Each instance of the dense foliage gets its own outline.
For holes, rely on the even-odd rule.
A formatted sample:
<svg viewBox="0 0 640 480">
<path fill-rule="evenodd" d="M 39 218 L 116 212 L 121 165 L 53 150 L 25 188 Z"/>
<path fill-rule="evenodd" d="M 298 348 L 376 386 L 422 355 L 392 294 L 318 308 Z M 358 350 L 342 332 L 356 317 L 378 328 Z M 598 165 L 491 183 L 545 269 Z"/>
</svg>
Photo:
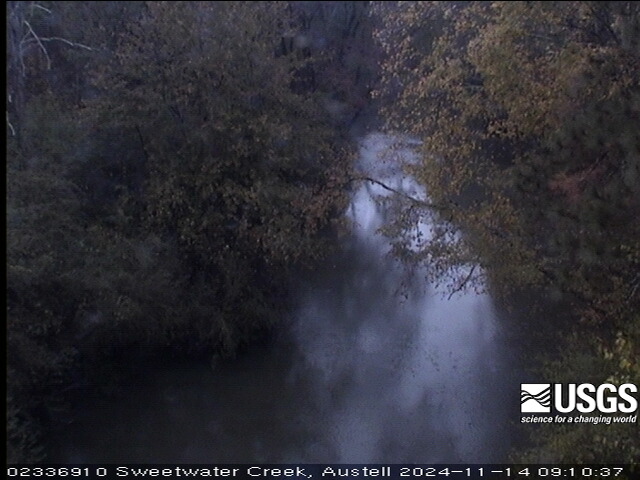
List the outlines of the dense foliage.
<svg viewBox="0 0 640 480">
<path fill-rule="evenodd" d="M 561 353 L 545 372 L 549 381 L 640 382 L 640 292 L 640 183 L 640 10 L 635 2 L 401 2 L 393 7 L 379 6 L 386 22 L 378 37 L 386 49 L 384 95 L 395 100 L 389 112 L 392 127 L 413 134 L 423 141 L 421 161 L 406 168 L 427 187 L 433 206 L 412 202 L 404 206 L 387 232 L 396 240 L 396 251 L 409 262 L 424 262 L 433 266 L 434 276 L 448 275 L 452 288 L 484 284 L 533 291 L 570 304 L 578 324 L 554 341 Z M 549 427 L 540 446 L 527 456 L 527 460 L 564 461 L 632 461 L 640 455 L 636 424 L 595 435 L 588 429 Z M 426 216 L 436 223 L 431 238 L 416 238 L 409 226 Z M 542 325 L 546 332 L 561 328 L 550 321 Z M 469 275 L 465 265 L 481 265 Z"/>
<path fill-rule="evenodd" d="M 117 384 L 118 376 L 145 356 L 229 354 L 280 320 L 286 309 L 290 269 L 317 262 L 330 246 L 332 226 L 345 206 L 352 154 L 344 130 L 366 110 L 382 66 L 383 86 L 377 92 L 392 128 L 422 140 L 420 160 L 406 168 L 428 190 L 430 203 L 398 197 L 396 220 L 387 227 L 396 254 L 411 265 L 424 262 L 452 290 L 488 286 L 506 298 L 515 293 L 552 300 L 570 308 L 570 323 L 555 316 L 511 325 L 527 334 L 539 329 L 548 348 L 542 374 L 547 381 L 640 382 L 640 7 L 634 2 L 380 2 L 373 17 L 369 2 L 29 2 L 7 2 L 7 83 L 8 455 L 11 462 L 43 460 L 42 439 L 48 425 L 65 416 L 67 393 L 86 386 Z M 518 460 L 554 462 L 632 461 L 640 456 L 636 423 L 594 431 L 588 426 L 535 428 L 536 443 Z M 425 239 L 414 226 L 428 218 L 433 234 Z"/>
<path fill-rule="evenodd" d="M 233 354 L 237 348 L 279 321 L 286 310 L 290 270 L 318 261 L 326 251 L 333 223 L 344 207 L 351 148 L 344 131 L 368 94 L 367 87 L 350 88 L 374 73 L 364 57 L 352 58 L 347 53 L 367 39 L 366 4 L 347 2 L 323 6 L 319 19 L 314 9 L 292 2 L 8 2 L 8 101 L 7 105 L 8 163 L 8 450 L 10 462 L 46 459 L 42 445 L 43 429 L 65 416 L 65 395 L 87 385 L 113 385 L 129 366 L 148 356 Z"/>
</svg>

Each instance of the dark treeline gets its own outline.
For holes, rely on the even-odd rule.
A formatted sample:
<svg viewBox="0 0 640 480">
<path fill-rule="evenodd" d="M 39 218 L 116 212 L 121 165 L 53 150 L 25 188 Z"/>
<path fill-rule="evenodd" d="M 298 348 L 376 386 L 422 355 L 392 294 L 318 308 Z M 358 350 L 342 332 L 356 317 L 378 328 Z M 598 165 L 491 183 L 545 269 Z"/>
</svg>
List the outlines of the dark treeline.
<svg viewBox="0 0 640 480">
<path fill-rule="evenodd" d="M 8 454 L 11 462 L 44 460 L 42 440 L 54 420 L 65 415 L 67 394 L 88 385 L 117 385 L 118 375 L 147 355 L 229 355 L 278 322 L 287 305 L 290 269 L 313 264 L 328 249 L 331 227 L 346 206 L 346 175 L 354 152 L 343 131 L 365 106 L 376 75 L 371 18 L 364 2 L 7 2 L 8 52 L 8 198 Z"/>
<path fill-rule="evenodd" d="M 43 439 L 56 419 L 65 417 L 67 395 L 82 387 L 116 385 L 132 364 L 145 357 L 232 355 L 278 323 L 288 306 L 291 270 L 313 265 L 327 252 L 348 198 L 354 149 L 345 132 L 371 105 L 371 92 L 383 104 L 390 127 L 423 140 L 420 160 L 410 171 L 429 191 L 432 204 L 398 201 L 397 219 L 386 228 L 397 255 L 409 264 L 426 262 L 437 279 L 448 279 L 451 291 L 485 285 L 506 298 L 525 293 L 563 305 L 571 313 L 567 319 L 545 318 L 510 326 L 528 336 L 541 334 L 541 378 L 551 382 L 640 383 L 640 10 L 635 2 L 86 2 L 7 2 L 8 452 L 10 462 L 46 461 Z M 518 461 L 570 462 L 633 461 L 640 457 L 636 423 L 593 430 L 588 426 L 536 425 L 530 449 L 516 454 Z M 435 225 L 430 241 L 410 235 L 425 217 Z"/>
</svg>

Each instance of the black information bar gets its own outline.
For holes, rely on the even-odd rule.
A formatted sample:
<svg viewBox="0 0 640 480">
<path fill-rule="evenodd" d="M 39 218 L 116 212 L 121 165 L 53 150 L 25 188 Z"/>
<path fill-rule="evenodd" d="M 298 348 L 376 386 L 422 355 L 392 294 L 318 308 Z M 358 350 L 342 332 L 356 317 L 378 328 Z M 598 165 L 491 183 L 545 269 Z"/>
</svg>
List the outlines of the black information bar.
<svg viewBox="0 0 640 480">
<path fill-rule="evenodd" d="M 636 464 L 584 464 L 580 465 L 564 464 L 356 464 L 293 464 L 289 465 L 245 464 L 106 464 L 96 465 L 90 464 L 76 465 L 44 464 L 40 465 L 8 465 L 7 470 L 7 479 L 59 479 L 74 480 L 159 479 L 196 480 L 207 479 L 228 480 L 333 480 L 348 479 L 413 480 L 510 479 L 524 480 L 553 479 L 587 479 L 640 480 L 640 466 Z"/>
</svg>

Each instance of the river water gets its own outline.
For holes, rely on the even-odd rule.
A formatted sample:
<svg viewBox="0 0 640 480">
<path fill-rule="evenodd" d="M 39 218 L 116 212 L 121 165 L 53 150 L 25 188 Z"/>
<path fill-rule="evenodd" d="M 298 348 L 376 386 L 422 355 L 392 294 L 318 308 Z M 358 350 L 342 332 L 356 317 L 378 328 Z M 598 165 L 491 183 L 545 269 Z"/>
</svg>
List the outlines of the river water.
<svg viewBox="0 0 640 480">
<path fill-rule="evenodd" d="M 389 242 L 376 231 L 384 222 L 385 210 L 375 199 L 390 193 L 378 185 L 363 183 L 355 192 L 346 215 L 354 230 L 322 268 L 297 281 L 300 298 L 287 326 L 269 345 L 255 346 L 235 359 L 222 362 L 213 370 L 210 365 L 190 363 L 152 371 L 115 400 L 88 396 L 74 419 L 56 439 L 50 460 L 65 463 L 462 463 L 502 461 L 509 446 L 509 419 L 514 393 L 508 382 L 506 350 L 493 304 L 487 295 L 464 291 L 449 297 L 426 282 L 424 272 L 416 271 L 411 278 L 389 254 Z M 413 182 L 401 174 L 397 162 L 411 158 L 410 140 L 392 155 L 384 154 L 398 138 L 372 133 L 361 139 L 360 168 L 368 175 L 416 196 L 425 196 Z"/>
</svg>

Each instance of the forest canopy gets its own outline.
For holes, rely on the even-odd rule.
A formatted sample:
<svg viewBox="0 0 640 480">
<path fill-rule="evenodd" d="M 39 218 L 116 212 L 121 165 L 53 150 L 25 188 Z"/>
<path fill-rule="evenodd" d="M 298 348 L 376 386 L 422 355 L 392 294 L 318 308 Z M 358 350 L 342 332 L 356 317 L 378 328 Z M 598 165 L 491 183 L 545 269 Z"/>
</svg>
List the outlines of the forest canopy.
<svg viewBox="0 0 640 480">
<path fill-rule="evenodd" d="M 568 330 L 549 322 L 541 322 L 543 328 L 561 331 L 549 374 L 562 379 L 590 376 L 599 381 L 639 382 L 640 376 L 640 221 L 640 6 L 634 2 L 399 2 L 393 7 L 378 5 L 385 26 L 377 33 L 386 53 L 380 96 L 390 100 L 385 110 L 391 129 L 410 133 L 422 141 L 420 161 L 406 169 L 425 186 L 436 209 L 411 201 L 401 208 L 387 232 L 395 243 L 395 251 L 410 264 L 424 261 L 436 276 L 452 275 L 451 286 L 491 285 L 496 292 L 532 291 L 570 305 L 575 324 Z M 528 459 L 596 462 L 607 458 L 628 462 L 638 458 L 640 448 L 631 429 L 591 438 L 586 431 L 568 430 L 545 437 L 546 444 Z M 426 217 L 436 225 L 430 238 L 416 237 L 408 227 Z M 479 265 L 471 277 L 456 273 L 464 266 Z"/>
<path fill-rule="evenodd" d="M 335 244 L 351 188 L 362 179 L 351 171 L 356 148 L 346 131 L 374 104 L 389 130 L 418 139 L 418 161 L 406 166 L 406 172 L 427 189 L 429 202 L 394 197 L 395 217 L 383 230 L 393 243 L 393 253 L 410 267 L 423 264 L 452 291 L 481 287 L 506 300 L 523 295 L 536 307 L 560 304 L 570 312 L 567 318 L 544 318 L 509 326 L 522 334 L 544 335 L 547 348 L 539 365 L 548 381 L 640 382 L 640 3 L 630 2 L 7 2 L 7 210 L 8 454 L 10 463 L 46 460 L 43 444 L 47 427 L 68 411 L 67 393 L 83 387 L 116 385 L 132 359 L 147 355 L 206 357 L 233 354 L 279 324 L 288 308 L 292 271 L 316 265 Z M 515 460 L 555 462 L 631 462 L 640 457 L 636 424 L 614 426 L 595 438 L 587 428 L 537 430 L 537 440 L 513 455 Z M 429 222 L 434 234 L 425 238 L 415 226 Z"/>
<path fill-rule="evenodd" d="M 367 56 L 354 56 L 354 51 L 367 48 L 366 5 L 355 2 L 311 6 L 283 2 L 7 2 L 8 50 L 7 92 L 8 178 L 8 443 L 11 462 L 44 458 L 41 429 L 65 410 L 64 392 L 89 384 L 117 383 L 118 367 L 133 352 L 179 355 L 228 355 L 280 321 L 286 308 L 291 271 L 321 260 L 346 201 L 346 174 L 354 151 L 344 129 L 366 102 L 367 88 L 362 86 L 373 73 Z M 328 45 L 316 44 L 319 37 L 331 39 Z"/>
</svg>

